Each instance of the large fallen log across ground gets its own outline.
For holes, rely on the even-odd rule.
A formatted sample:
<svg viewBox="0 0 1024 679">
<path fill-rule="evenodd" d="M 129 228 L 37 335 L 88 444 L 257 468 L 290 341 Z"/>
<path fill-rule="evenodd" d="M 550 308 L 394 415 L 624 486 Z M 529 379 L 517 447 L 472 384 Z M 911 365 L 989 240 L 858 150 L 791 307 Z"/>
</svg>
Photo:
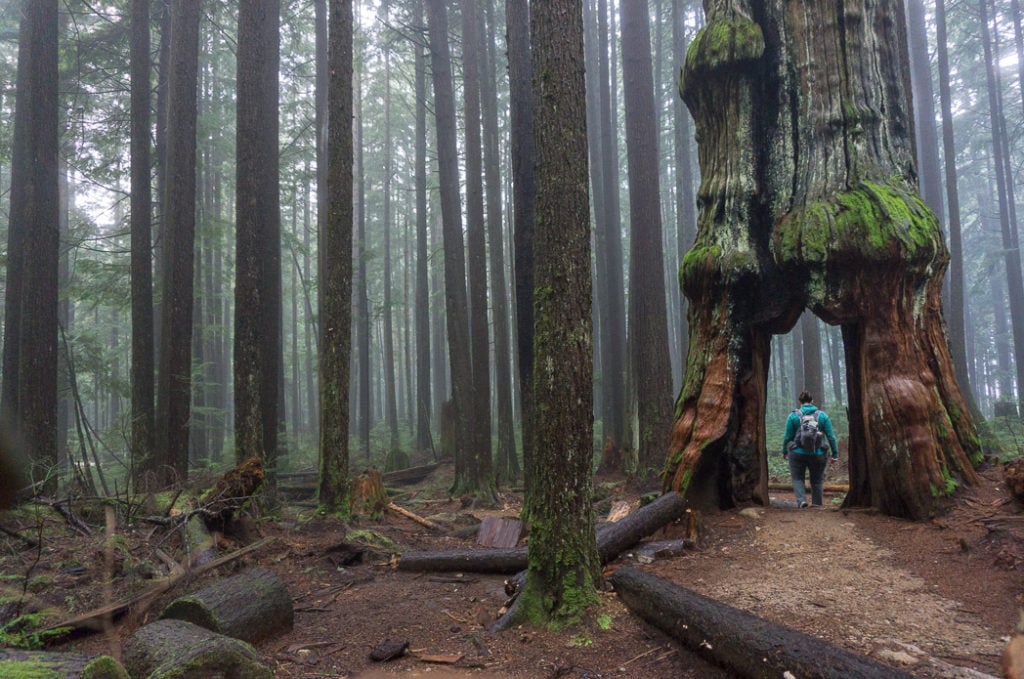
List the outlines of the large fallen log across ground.
<svg viewBox="0 0 1024 679">
<path fill-rule="evenodd" d="M 678 493 L 669 492 L 615 523 L 605 524 L 599 527 L 596 538 L 599 553 L 602 563 L 608 563 L 647 536 L 684 515 L 686 511 L 686 501 Z M 527 547 L 508 549 L 458 550 L 440 552 L 432 551 L 406 552 L 400 558 L 397 565 L 399 570 L 425 572 L 465 571 L 483 573 L 506 574 L 516 573 L 527 568 Z"/>
<path fill-rule="evenodd" d="M 0 652 L 0 677 L 62 677 L 66 679 L 128 679 L 128 673 L 118 661 L 109 656 L 89 657 L 80 653 L 68 652 L 33 651 L 2 648 Z"/>
<path fill-rule="evenodd" d="M 236 677 L 248 679 L 274 679 L 274 673 L 260 658 L 251 645 L 237 639 L 215 633 L 188 622 L 180 620 L 163 619 L 142 627 L 127 642 L 124 653 L 124 664 L 132 678 L 162 679 L 202 677 Z"/>
<path fill-rule="evenodd" d="M 294 615 L 292 600 L 283 581 L 273 572 L 264 568 L 254 568 L 233 576 L 217 580 L 194 593 L 178 598 L 166 607 L 161 614 L 160 618 L 184 620 L 217 633 L 254 643 L 291 629 L 293 625 Z"/>
<path fill-rule="evenodd" d="M 791 676 L 807 679 L 913 679 L 913 675 L 853 653 L 803 632 L 774 623 L 708 598 L 638 569 L 625 567 L 617 570 L 609 579 L 618 595 L 635 614 L 698 653 L 727 668 L 740 678 L 761 678 Z"/>
</svg>

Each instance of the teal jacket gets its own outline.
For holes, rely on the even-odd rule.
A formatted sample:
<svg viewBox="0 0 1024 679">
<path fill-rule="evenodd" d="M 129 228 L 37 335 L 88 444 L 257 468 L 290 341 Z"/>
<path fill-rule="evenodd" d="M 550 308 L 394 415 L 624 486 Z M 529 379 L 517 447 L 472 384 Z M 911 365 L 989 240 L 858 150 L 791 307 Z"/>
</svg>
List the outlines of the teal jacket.
<svg viewBox="0 0 1024 679">
<path fill-rule="evenodd" d="M 831 422 L 827 414 L 821 410 L 818 420 L 819 428 L 827 441 L 833 458 L 838 458 L 838 447 Z M 783 446 L 783 455 L 787 455 L 789 443 L 794 440 L 800 424 L 800 416 L 795 411 L 790 413 L 787 420 Z M 818 410 L 817 406 L 810 404 L 803 404 L 800 409 L 801 414 L 811 414 Z M 816 455 L 822 455 L 826 453 L 826 448 L 820 448 L 812 452 Z M 807 454 L 812 451 L 805 451 L 798 447 L 791 452 Z"/>
</svg>

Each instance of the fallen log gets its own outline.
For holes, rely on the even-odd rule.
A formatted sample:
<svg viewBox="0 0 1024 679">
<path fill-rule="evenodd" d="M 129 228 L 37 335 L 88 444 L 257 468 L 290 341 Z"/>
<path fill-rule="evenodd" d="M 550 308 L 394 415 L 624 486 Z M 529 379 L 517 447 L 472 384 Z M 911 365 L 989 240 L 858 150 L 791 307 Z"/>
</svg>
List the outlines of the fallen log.
<svg viewBox="0 0 1024 679">
<path fill-rule="evenodd" d="M 217 633 L 254 643 L 291 629 L 294 621 L 294 612 L 291 598 L 283 581 L 273 572 L 264 568 L 254 568 L 233 576 L 218 580 L 191 594 L 178 598 L 166 607 L 160 615 L 160 619 L 174 619 L 183 620 Z"/>
<path fill-rule="evenodd" d="M 129 675 L 125 668 L 115 659 L 109 656 L 99 656 L 91 657 L 80 653 L 68 652 L 31 651 L 15 649 L 0 649 L 0 676 L 11 677 L 62 677 L 68 679 L 129 679 Z"/>
<path fill-rule="evenodd" d="M 624 551 L 665 525 L 683 516 L 686 511 L 686 500 L 676 492 L 669 492 L 613 524 L 604 524 L 598 529 L 596 537 L 599 555 L 602 563 L 609 563 Z M 423 572 L 462 571 L 501 574 L 513 574 L 527 568 L 527 546 L 509 549 L 457 550 L 438 552 L 427 551 L 405 552 L 397 562 L 398 570 Z"/>
<path fill-rule="evenodd" d="M 437 572 L 464 571 L 480 573 L 503 574 L 515 573 L 526 568 L 527 562 L 527 547 L 519 547 L 508 549 L 479 549 L 436 551 L 423 551 L 407 552 L 401 555 L 397 563 L 397 570 L 421 572 Z"/>
<path fill-rule="evenodd" d="M 106 622 L 119 616 L 131 608 L 135 608 L 137 613 L 144 612 L 155 598 L 168 591 L 188 576 L 196 577 L 208 571 L 231 562 L 276 541 L 275 537 L 267 537 L 258 542 L 221 557 L 201 567 L 190 570 L 180 567 L 172 572 L 168 577 L 158 581 L 152 586 L 140 593 L 117 602 L 96 608 L 47 628 L 42 631 L 51 631 L 61 628 L 103 630 Z"/>
<path fill-rule="evenodd" d="M 597 535 L 598 552 L 602 563 L 607 563 L 613 560 L 620 554 L 660 528 L 682 517 L 686 512 L 686 499 L 677 492 L 669 492 L 615 522 L 602 525 Z"/>
<path fill-rule="evenodd" d="M 638 569 L 626 567 L 617 570 L 609 579 L 617 594 L 634 613 L 694 651 L 729 669 L 738 677 L 749 678 L 792 676 L 821 679 L 913 679 L 913 675 L 853 653 L 831 643 L 708 598 Z"/>
<path fill-rule="evenodd" d="M 140 628 L 126 643 L 124 653 L 124 665 L 132 677 L 146 677 L 150 679 L 161 679 L 222 676 L 252 679 L 273 679 L 274 673 L 260 658 L 253 647 L 246 642 L 213 632 L 183 620 L 163 619 Z"/>
<path fill-rule="evenodd" d="M 424 465 L 383 473 L 382 478 L 385 484 L 392 485 L 409 485 L 417 483 L 425 478 L 432 472 L 439 467 L 439 463 L 433 463 Z"/>
</svg>

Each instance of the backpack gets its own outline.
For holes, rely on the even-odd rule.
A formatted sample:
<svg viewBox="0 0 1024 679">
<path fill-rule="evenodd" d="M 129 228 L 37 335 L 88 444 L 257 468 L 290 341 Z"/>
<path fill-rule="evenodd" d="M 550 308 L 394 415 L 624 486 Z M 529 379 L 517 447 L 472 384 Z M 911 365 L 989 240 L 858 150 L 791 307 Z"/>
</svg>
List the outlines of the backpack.
<svg viewBox="0 0 1024 679">
<path fill-rule="evenodd" d="M 800 419 L 799 424 L 794 440 L 795 445 L 807 453 L 816 453 L 818 449 L 822 448 L 823 439 L 823 435 L 819 427 L 819 420 L 820 410 L 816 410 L 812 413 L 805 414 L 799 410 L 795 410 Z"/>
</svg>

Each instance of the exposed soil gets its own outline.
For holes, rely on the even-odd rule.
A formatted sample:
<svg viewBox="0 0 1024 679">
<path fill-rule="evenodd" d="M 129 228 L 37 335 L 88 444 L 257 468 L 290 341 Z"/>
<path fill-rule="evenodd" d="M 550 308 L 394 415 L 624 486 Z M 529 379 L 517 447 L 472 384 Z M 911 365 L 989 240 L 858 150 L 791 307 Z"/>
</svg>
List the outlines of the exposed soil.
<svg viewBox="0 0 1024 679">
<path fill-rule="evenodd" d="M 638 566 L 713 598 L 814 635 L 923 677 L 974 677 L 999 674 L 999 658 L 1018 618 L 1024 592 L 1024 512 L 1002 489 L 1000 468 L 985 469 L 982 484 L 966 490 L 948 515 L 927 523 L 908 523 L 865 511 L 841 510 L 826 497 L 826 508 L 796 509 L 790 492 L 776 491 L 772 505 L 703 516 L 704 536 L 697 550 Z M 619 677 L 629 679 L 731 676 L 637 619 L 609 592 L 601 595 L 601 613 L 612 620 L 610 629 L 588 628 L 558 633 L 520 628 L 496 634 L 485 632 L 507 600 L 503 576 L 469 574 L 418 574 L 395 571 L 391 556 L 401 550 L 475 548 L 472 525 L 487 513 L 516 517 L 522 498 L 512 493 L 502 496 L 506 506 L 485 513 L 443 498 L 445 467 L 397 500 L 418 514 L 463 530 L 464 537 L 440 536 L 412 520 L 389 513 L 380 521 L 351 526 L 315 516 L 311 507 L 287 509 L 278 521 L 260 520 L 256 533 L 278 539 L 271 545 L 222 569 L 221 573 L 258 564 L 276 571 L 287 583 L 297 611 L 294 630 L 257 648 L 281 677 L 385 677 L 395 674 L 434 677 Z M 146 587 L 143 575 L 161 575 L 159 566 L 142 557 L 162 536 L 155 528 L 140 526 L 124 535 L 112 589 L 103 590 L 103 536 L 80 537 L 62 528 L 59 515 L 45 517 L 47 538 L 43 550 L 27 550 L 14 539 L 0 539 L 0 575 L 43 577 L 33 605 L 53 605 L 61 614 L 78 613 Z M 118 655 L 122 642 L 175 596 L 208 582 L 209 574 L 162 597 L 141 614 L 123 616 L 111 631 L 69 639 L 55 647 Z M 374 664 L 369 651 L 385 640 L 408 642 L 407 652 L 398 659 Z M 637 503 L 637 494 L 622 483 L 601 485 L 612 494 L 599 506 L 606 514 L 611 499 Z M 330 549 L 346 542 L 368 547 L 360 561 L 344 566 L 344 553 Z M 33 534 L 22 515 L 0 514 L 0 526 Z M 392 545 L 374 546 L 351 531 L 368 531 L 391 539 Z M 669 527 L 649 539 L 682 537 L 683 525 Z M 639 565 L 630 552 L 609 566 Z"/>
</svg>

